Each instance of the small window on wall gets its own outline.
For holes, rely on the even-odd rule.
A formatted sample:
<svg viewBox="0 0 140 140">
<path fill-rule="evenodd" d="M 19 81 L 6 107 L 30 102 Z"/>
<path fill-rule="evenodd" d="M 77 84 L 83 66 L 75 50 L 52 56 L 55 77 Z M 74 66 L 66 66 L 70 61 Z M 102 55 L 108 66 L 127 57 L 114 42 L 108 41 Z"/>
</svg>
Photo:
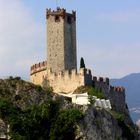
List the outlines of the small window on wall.
<svg viewBox="0 0 140 140">
<path fill-rule="evenodd" d="M 55 16 L 55 22 L 59 22 L 60 21 L 60 17 L 59 16 Z"/>
<path fill-rule="evenodd" d="M 69 16 L 67 17 L 67 21 L 70 25 L 72 21 L 71 22 L 71 17 Z"/>
</svg>

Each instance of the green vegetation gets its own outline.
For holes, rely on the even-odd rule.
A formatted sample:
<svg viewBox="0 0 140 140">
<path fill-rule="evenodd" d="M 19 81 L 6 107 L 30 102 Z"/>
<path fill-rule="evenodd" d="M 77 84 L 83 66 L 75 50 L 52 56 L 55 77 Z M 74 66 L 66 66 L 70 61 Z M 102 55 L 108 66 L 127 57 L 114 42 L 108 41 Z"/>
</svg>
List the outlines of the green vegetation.
<svg viewBox="0 0 140 140">
<path fill-rule="evenodd" d="M 83 93 L 88 92 L 88 91 L 90 87 L 91 86 L 81 86 L 77 88 L 74 92 L 74 93 L 79 94 Z"/>
<path fill-rule="evenodd" d="M 133 130 L 130 125 L 126 124 L 125 121 L 125 115 L 114 111 L 111 112 L 111 113 L 116 120 L 118 121 L 118 125 L 122 128 L 122 137 L 126 138 L 127 140 L 131 140 L 135 139 L 134 133 Z"/>
<path fill-rule="evenodd" d="M 80 86 L 82 87 L 78 87 L 74 92 L 75 93 L 79 94 L 77 93 L 83 93 L 87 92 L 89 96 L 89 98 L 92 96 L 96 96 L 97 98 L 104 99 L 106 98 L 101 90 L 102 89 L 95 88 L 91 86 Z"/>
<path fill-rule="evenodd" d="M 81 57 L 80 64 L 80 68 L 85 68 L 85 65 L 83 57 Z"/>
<path fill-rule="evenodd" d="M 41 92 L 43 90 L 41 86 L 40 85 L 36 85 L 36 87 L 35 87 L 38 92 Z"/>
<path fill-rule="evenodd" d="M 27 107 L 23 110 L 22 110 L 14 105 L 10 100 L 4 98 L 0 98 L 0 116 L 4 121 L 10 125 L 10 130 L 9 134 L 11 138 L 11 139 L 16 140 L 16 139 L 21 140 L 42 140 L 46 139 L 55 140 L 63 140 L 67 139 L 70 140 L 74 140 L 75 138 L 75 134 L 76 126 L 79 121 L 82 117 L 82 113 L 78 110 L 74 108 L 70 109 L 61 109 L 60 106 L 59 101 L 47 100 L 49 101 L 41 103 L 38 105 L 32 105 Z"/>
<path fill-rule="evenodd" d="M 51 128 L 50 135 L 50 140 L 74 140 L 75 138 L 75 133 L 77 121 L 81 119 L 83 115 L 81 114 L 79 110 L 72 108 L 74 109 L 65 110 L 61 110 L 59 113 L 58 117 L 57 117 L 55 122 L 53 124 Z"/>
<path fill-rule="evenodd" d="M 88 91 L 88 95 L 93 96 L 95 96 L 100 99 L 105 99 L 105 97 L 102 91 L 101 90 L 101 89 L 90 87 L 89 87 Z"/>
<path fill-rule="evenodd" d="M 94 100 L 93 96 L 89 95 L 88 98 L 89 103 L 90 101 L 90 105 L 94 105 L 95 103 L 95 98 Z"/>
<path fill-rule="evenodd" d="M 113 111 L 111 111 L 112 116 L 113 116 L 116 120 L 121 121 L 125 120 L 125 115 L 124 114 Z"/>
</svg>

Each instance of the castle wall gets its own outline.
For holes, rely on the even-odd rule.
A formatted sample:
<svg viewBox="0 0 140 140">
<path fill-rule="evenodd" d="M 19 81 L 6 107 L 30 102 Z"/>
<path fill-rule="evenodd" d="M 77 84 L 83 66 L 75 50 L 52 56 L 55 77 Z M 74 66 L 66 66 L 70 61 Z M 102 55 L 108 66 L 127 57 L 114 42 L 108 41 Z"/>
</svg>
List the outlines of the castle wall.
<svg viewBox="0 0 140 140">
<path fill-rule="evenodd" d="M 109 78 L 105 78 L 101 77 L 97 78 L 98 77 L 93 77 L 93 83 L 94 87 L 101 90 L 107 99 L 109 99 L 113 108 L 117 111 L 120 112 L 124 112 L 126 111 L 125 96 L 125 91 L 124 87 L 118 87 L 110 86 L 109 82 Z"/>
<path fill-rule="evenodd" d="M 30 81 L 35 84 L 38 85 L 42 85 L 42 83 L 45 77 L 46 77 L 47 72 L 46 68 L 47 70 L 47 61 L 43 61 L 43 62 L 38 63 L 32 66 L 31 66 Z"/>
<path fill-rule="evenodd" d="M 47 73 L 47 71 L 46 70 L 42 70 L 42 71 L 36 73 L 30 76 L 30 81 L 35 84 L 38 85 L 42 85 L 43 80 L 44 80 Z"/>
<path fill-rule="evenodd" d="M 61 92 L 70 93 L 74 91 L 77 87 L 87 85 L 85 84 L 90 84 L 91 86 L 92 82 L 92 76 L 90 72 L 90 75 L 86 69 L 80 69 L 78 74 L 75 69 L 71 71 L 60 72 L 57 76 L 56 74 L 51 72 L 52 71 L 48 71 L 47 77 L 49 81 L 50 86 L 53 87 L 54 91 L 54 92 L 58 93 Z M 85 79 L 88 78 L 90 79 Z M 91 82 L 90 80 L 91 78 Z M 87 82 L 89 83 L 86 83 Z"/>
<path fill-rule="evenodd" d="M 93 83 L 94 87 L 100 90 L 105 94 L 109 92 L 109 78 L 105 78 L 101 77 L 97 78 L 98 77 L 93 77 Z"/>
<path fill-rule="evenodd" d="M 107 98 L 110 99 L 112 105 L 115 110 L 119 112 L 125 112 L 126 110 L 125 94 L 125 89 L 122 87 L 118 87 L 110 86 L 110 92 L 107 94 L 106 95 Z"/>
</svg>

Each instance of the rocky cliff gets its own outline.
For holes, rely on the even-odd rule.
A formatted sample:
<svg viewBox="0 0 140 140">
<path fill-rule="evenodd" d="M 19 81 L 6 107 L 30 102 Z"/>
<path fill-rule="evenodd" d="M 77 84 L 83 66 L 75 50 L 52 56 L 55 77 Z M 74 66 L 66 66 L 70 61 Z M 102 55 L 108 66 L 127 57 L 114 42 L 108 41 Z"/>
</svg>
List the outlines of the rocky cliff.
<svg viewBox="0 0 140 140">
<path fill-rule="evenodd" d="M 23 81 L 19 78 L 11 78 L 3 80 L 0 80 L 0 99 L 4 98 L 8 99 L 13 102 L 14 106 L 15 106 L 23 110 L 27 107 L 33 104 L 39 105 L 43 102 L 48 102 L 48 99 L 55 100 L 59 100 L 59 101 L 61 105 L 61 109 L 59 110 L 75 108 L 79 110 L 80 110 L 83 115 L 83 117 L 76 123 L 76 122 L 71 122 L 76 124 L 76 130 L 74 133 L 75 137 L 72 139 L 87 140 L 138 140 L 138 137 L 136 129 L 130 117 L 125 103 L 123 103 L 124 105 L 125 111 L 119 112 L 118 113 L 116 109 L 112 110 L 106 110 L 101 108 L 95 107 L 92 105 L 85 106 L 73 105 L 70 100 L 55 94 L 49 91 L 43 90 L 40 86 L 36 86 L 28 82 Z M 4 124 L 5 120 L 1 121 L 0 122 L 0 134 L 6 133 L 7 128 L 6 123 Z M 58 136 L 57 139 L 63 139 Z M 69 128 L 70 131 L 73 128 Z M 71 114 L 68 116 L 72 116 Z M 1 107 L 0 110 L 1 112 Z"/>
<path fill-rule="evenodd" d="M 86 109 L 85 114 L 86 114 L 84 118 L 81 122 L 79 126 L 80 133 L 82 134 L 83 139 L 88 140 L 133 140 L 138 139 L 134 126 L 130 125 L 127 125 L 124 120 L 120 121 L 117 117 L 116 118 L 112 112 L 104 110 L 104 109 L 89 107 L 90 108 Z"/>
</svg>

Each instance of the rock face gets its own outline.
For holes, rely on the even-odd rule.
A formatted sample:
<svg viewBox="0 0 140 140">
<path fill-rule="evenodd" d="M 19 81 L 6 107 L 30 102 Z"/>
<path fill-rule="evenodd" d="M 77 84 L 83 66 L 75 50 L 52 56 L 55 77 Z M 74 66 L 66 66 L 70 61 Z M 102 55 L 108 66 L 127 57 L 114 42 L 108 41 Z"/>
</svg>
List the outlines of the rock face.
<svg viewBox="0 0 140 140">
<path fill-rule="evenodd" d="M 112 116 L 107 112 L 104 110 L 89 109 L 86 111 L 86 115 L 80 126 L 81 129 L 86 138 L 86 139 L 91 140 L 101 140 L 105 139 L 109 140 L 113 140 L 118 137 L 118 138 L 121 137 L 122 133 L 122 132 L 118 125 L 116 120 L 114 120 Z"/>
<path fill-rule="evenodd" d="M 79 129 L 79 132 L 77 137 L 81 136 L 81 139 L 86 140 L 127 140 L 128 138 L 123 137 L 124 133 L 123 135 L 124 128 L 122 128 L 118 125 L 118 121 L 111 115 L 111 113 L 103 109 L 97 109 L 92 107 L 88 107 L 84 112 L 85 112 L 85 116 L 83 120 L 81 122 L 78 129 Z M 134 128 L 134 126 L 132 126 L 133 130 L 134 138 L 135 140 L 139 140 L 138 139 L 136 132 Z M 131 140 L 131 138 L 129 139 Z"/>
<path fill-rule="evenodd" d="M 136 130 L 134 125 L 130 118 L 129 113 L 125 104 L 124 102 L 122 108 L 121 105 L 119 111 L 125 115 L 125 117 L 123 121 L 119 118 L 119 120 L 113 115 L 113 111 L 112 111 L 107 110 L 90 105 L 84 106 L 86 105 L 76 105 L 72 104 L 69 100 L 64 99 L 64 97 L 60 97 L 60 96 L 55 94 L 47 95 L 45 91 L 39 86 L 36 86 L 28 82 L 26 82 L 17 78 L 12 78 L 10 79 L 4 80 L 0 80 L 0 98 L 3 97 L 9 98 L 15 105 L 19 107 L 24 109 L 27 106 L 33 104 L 38 104 L 43 101 L 45 100 L 47 102 L 48 98 L 52 98 L 54 101 L 57 97 L 61 99 L 62 108 L 68 108 L 68 109 L 74 106 L 83 112 L 84 116 L 83 118 L 77 126 L 76 137 L 80 139 L 81 140 L 138 140 L 138 138 Z M 7 129 L 3 121 L 0 121 L 0 134 L 2 134 Z M 116 100 L 117 101 L 114 101 L 115 110 L 114 111 L 118 111 L 117 110 L 116 102 L 118 105 L 119 101 Z M 128 129 L 130 131 L 125 131 Z"/>
</svg>

